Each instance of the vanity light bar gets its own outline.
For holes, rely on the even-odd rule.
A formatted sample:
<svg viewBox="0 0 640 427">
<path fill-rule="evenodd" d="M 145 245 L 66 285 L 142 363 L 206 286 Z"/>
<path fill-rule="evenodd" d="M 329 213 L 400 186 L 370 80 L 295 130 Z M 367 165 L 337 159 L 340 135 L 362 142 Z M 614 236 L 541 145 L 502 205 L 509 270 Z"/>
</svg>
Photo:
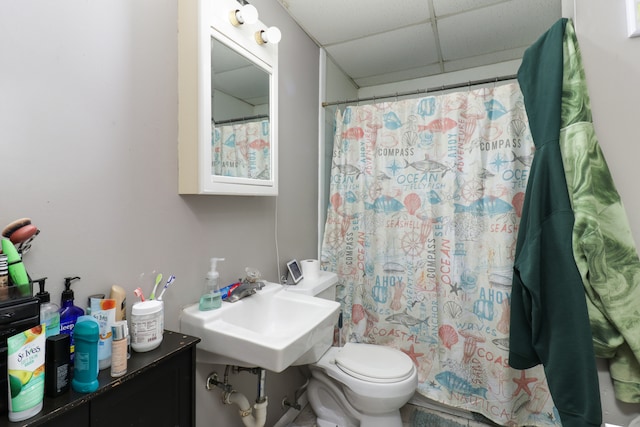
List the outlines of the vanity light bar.
<svg viewBox="0 0 640 427">
<path fill-rule="evenodd" d="M 232 10 L 229 13 L 229 19 L 233 26 L 239 26 L 246 23 L 250 25 L 254 24 L 258 22 L 258 11 L 256 7 L 250 4 L 246 3 L 238 9 Z"/>
<path fill-rule="evenodd" d="M 265 30 L 260 30 L 255 33 L 255 39 L 257 43 L 261 45 L 267 43 L 276 44 L 280 42 L 282 36 L 280 31 L 277 27 L 273 26 Z"/>
</svg>

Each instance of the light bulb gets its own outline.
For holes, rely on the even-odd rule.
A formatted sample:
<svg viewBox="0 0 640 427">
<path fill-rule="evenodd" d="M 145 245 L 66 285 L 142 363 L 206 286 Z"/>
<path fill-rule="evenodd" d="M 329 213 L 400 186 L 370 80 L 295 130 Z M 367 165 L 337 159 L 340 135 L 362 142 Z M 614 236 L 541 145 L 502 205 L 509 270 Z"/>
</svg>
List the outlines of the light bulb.
<svg viewBox="0 0 640 427">
<path fill-rule="evenodd" d="M 250 4 L 245 4 L 247 5 L 242 6 L 240 10 L 241 18 L 243 23 L 250 24 L 250 25 L 254 24 L 258 22 L 258 11 L 256 7 Z"/>
<path fill-rule="evenodd" d="M 255 6 L 248 4 L 244 4 L 240 9 L 232 10 L 229 15 L 229 20 L 234 26 L 238 26 L 244 24 L 254 24 L 258 22 L 258 12 Z"/>
<path fill-rule="evenodd" d="M 262 30 L 255 33 L 255 38 L 258 44 L 263 44 L 267 43 L 276 44 L 280 42 L 282 36 L 280 31 L 277 27 L 273 26 L 266 30 Z"/>
</svg>

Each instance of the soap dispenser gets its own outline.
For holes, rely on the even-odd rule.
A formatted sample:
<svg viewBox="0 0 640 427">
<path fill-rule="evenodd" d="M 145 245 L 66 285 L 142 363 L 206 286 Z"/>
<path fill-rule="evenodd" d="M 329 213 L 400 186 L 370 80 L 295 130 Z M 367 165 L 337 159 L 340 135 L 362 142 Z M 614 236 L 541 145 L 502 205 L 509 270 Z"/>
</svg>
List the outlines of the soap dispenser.
<svg viewBox="0 0 640 427">
<path fill-rule="evenodd" d="M 50 296 L 49 292 L 45 291 L 45 282 L 47 278 L 46 277 L 39 279 L 31 281 L 39 285 L 39 292 L 34 296 L 40 301 L 40 322 L 46 324 L 46 337 L 60 334 L 60 314 L 58 305 L 50 301 Z"/>
<path fill-rule="evenodd" d="M 84 310 L 80 307 L 74 305 L 74 294 L 70 287 L 73 281 L 80 279 L 80 277 L 65 277 L 65 289 L 62 293 L 60 315 L 60 332 L 66 334 L 70 335 L 71 342 L 70 343 L 70 359 L 72 364 L 74 361 L 74 351 L 75 347 L 74 342 L 73 331 L 78 317 L 84 315 Z"/>
<path fill-rule="evenodd" d="M 218 282 L 219 274 L 217 271 L 217 262 L 225 260 L 222 258 L 210 258 L 210 270 L 206 275 L 204 287 L 202 295 L 199 301 L 199 311 L 207 311 L 220 308 L 222 304 L 222 299 Z"/>
</svg>

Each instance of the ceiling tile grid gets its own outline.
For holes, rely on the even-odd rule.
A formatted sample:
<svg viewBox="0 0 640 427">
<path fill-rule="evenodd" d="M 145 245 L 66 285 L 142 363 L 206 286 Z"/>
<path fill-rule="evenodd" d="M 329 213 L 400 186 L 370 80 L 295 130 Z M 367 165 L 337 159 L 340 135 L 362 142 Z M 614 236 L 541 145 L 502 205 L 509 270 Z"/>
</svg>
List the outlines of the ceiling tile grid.
<svg viewBox="0 0 640 427">
<path fill-rule="evenodd" d="M 358 87 L 386 84 L 497 63 L 521 58 L 524 51 L 561 16 L 561 0 L 324 0 L 320 1 L 302 0 L 278 0 L 300 26 L 319 46 L 324 48 L 331 59 Z"/>
</svg>

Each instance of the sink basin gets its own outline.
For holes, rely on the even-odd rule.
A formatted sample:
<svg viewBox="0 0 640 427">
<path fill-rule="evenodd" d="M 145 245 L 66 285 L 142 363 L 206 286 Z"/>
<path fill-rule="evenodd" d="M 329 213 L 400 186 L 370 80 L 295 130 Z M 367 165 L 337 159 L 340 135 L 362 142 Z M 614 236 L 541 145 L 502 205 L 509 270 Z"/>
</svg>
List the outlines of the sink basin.
<svg viewBox="0 0 640 427">
<path fill-rule="evenodd" d="M 280 372 L 292 365 L 314 363 L 332 345 L 333 331 L 338 319 L 340 304 L 337 302 L 287 291 L 287 287 L 274 283 L 266 283 L 265 287 L 253 295 L 233 303 L 223 301 L 221 309 L 202 312 L 198 310 L 197 303 L 184 308 L 180 317 L 180 329 L 183 333 L 201 338 L 201 342 L 197 344 L 197 361 L 246 367 L 259 367 L 275 372 Z"/>
</svg>

